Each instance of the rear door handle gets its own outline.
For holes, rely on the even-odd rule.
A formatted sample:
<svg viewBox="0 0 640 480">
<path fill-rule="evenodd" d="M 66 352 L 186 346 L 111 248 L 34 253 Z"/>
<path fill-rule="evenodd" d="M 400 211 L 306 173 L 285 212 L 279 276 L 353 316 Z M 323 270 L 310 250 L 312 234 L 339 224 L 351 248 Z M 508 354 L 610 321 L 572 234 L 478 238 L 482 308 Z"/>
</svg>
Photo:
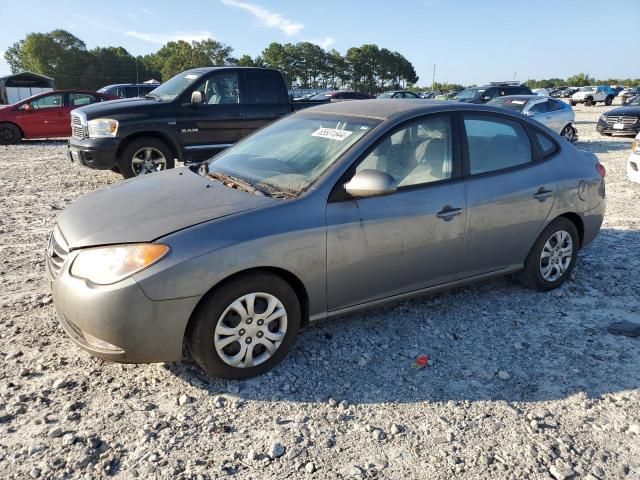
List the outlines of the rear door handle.
<svg viewBox="0 0 640 480">
<path fill-rule="evenodd" d="M 229 117 L 234 118 L 238 118 L 243 116 L 243 113 L 241 112 L 232 112 L 228 114 Z"/>
<path fill-rule="evenodd" d="M 450 206 L 445 206 L 442 211 L 438 212 L 436 215 L 437 217 L 446 221 L 452 220 L 451 219 L 455 216 L 459 215 L 463 212 L 461 208 L 454 208 Z"/>
<path fill-rule="evenodd" d="M 535 198 L 539 200 L 539 201 L 543 201 L 547 198 L 553 195 L 553 190 L 550 190 L 543 187 L 539 187 L 541 188 L 532 196 Z"/>
</svg>

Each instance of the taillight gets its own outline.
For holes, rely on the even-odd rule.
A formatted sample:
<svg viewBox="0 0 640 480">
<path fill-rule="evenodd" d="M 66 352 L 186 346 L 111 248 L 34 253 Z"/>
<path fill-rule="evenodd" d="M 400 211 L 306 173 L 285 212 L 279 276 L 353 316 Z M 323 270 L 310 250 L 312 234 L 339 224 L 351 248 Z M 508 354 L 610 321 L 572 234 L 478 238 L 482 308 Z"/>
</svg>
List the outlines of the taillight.
<svg viewBox="0 0 640 480">
<path fill-rule="evenodd" d="M 595 167 L 600 176 L 604 178 L 606 175 L 606 171 L 605 167 L 601 163 L 597 163 Z"/>
</svg>

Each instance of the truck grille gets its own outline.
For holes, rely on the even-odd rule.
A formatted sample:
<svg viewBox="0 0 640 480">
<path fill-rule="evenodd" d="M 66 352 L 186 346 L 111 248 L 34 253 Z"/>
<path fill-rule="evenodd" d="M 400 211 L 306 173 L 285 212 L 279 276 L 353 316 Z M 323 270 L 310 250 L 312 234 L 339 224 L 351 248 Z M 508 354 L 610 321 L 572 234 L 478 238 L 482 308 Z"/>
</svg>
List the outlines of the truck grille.
<svg viewBox="0 0 640 480">
<path fill-rule="evenodd" d="M 83 139 L 85 136 L 85 128 L 83 124 L 82 117 L 76 114 L 72 113 L 71 118 L 72 136 L 79 139 Z"/>
<path fill-rule="evenodd" d="M 635 124 L 638 120 L 638 118 L 637 117 L 625 116 L 607 116 L 606 119 L 606 123 L 608 124 L 621 123 L 627 125 L 631 125 Z"/>
<path fill-rule="evenodd" d="M 47 249 L 47 262 L 50 274 L 53 279 L 57 278 L 69 253 L 69 248 L 56 224 L 50 237 Z"/>
</svg>

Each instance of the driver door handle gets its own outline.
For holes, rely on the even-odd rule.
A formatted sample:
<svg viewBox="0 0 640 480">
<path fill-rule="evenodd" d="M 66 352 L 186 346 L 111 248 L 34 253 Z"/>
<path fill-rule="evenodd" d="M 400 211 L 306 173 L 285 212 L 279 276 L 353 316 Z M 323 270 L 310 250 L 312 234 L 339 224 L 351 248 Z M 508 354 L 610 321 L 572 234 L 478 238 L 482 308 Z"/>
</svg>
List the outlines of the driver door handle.
<svg viewBox="0 0 640 480">
<path fill-rule="evenodd" d="M 545 187 L 540 187 L 536 193 L 532 196 L 542 202 L 543 201 L 547 198 L 553 195 L 553 190 L 546 189 Z"/>
<path fill-rule="evenodd" d="M 454 208 L 450 206 L 445 206 L 441 211 L 436 214 L 437 218 L 443 219 L 443 220 L 447 221 L 451 220 L 454 216 L 460 215 L 462 213 L 462 209 L 460 208 Z"/>
</svg>

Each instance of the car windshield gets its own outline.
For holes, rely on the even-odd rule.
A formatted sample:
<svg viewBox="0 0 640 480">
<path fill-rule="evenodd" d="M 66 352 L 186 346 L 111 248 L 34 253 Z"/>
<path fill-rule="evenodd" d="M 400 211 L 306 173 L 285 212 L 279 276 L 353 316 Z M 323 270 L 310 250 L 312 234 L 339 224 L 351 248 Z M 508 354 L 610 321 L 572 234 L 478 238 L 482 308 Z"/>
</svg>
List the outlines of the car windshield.
<svg viewBox="0 0 640 480">
<path fill-rule="evenodd" d="M 527 103 L 527 100 L 515 98 L 504 97 L 500 97 L 489 101 L 486 105 L 493 106 L 500 108 L 504 108 L 513 111 L 521 112 L 524 107 Z"/>
<path fill-rule="evenodd" d="M 474 99 L 480 97 L 487 89 L 475 88 L 468 88 L 458 93 L 458 94 L 453 97 L 456 100 L 465 100 Z"/>
<path fill-rule="evenodd" d="M 368 119 L 305 113 L 284 118 L 248 137 L 239 143 L 207 161 L 201 173 L 218 179 L 220 174 L 237 179 L 268 195 L 277 196 L 287 196 L 296 195 L 314 183 L 342 154 L 371 130 L 380 121 Z"/>
<path fill-rule="evenodd" d="M 330 99 L 332 93 L 330 92 L 326 93 L 324 93 L 313 95 L 313 96 L 309 98 L 309 100 L 314 101 L 321 101 Z"/>
<path fill-rule="evenodd" d="M 183 72 L 173 77 L 147 94 L 148 95 L 164 101 L 170 101 L 174 99 L 188 88 L 193 83 L 201 77 L 202 73 L 187 72 Z"/>
<path fill-rule="evenodd" d="M 581 86 L 580 91 L 586 92 L 590 92 L 595 90 L 595 87 L 590 87 L 590 86 L 588 87 L 582 87 Z"/>
<path fill-rule="evenodd" d="M 638 96 L 634 98 L 629 102 L 628 101 L 627 105 L 632 106 L 640 106 L 640 96 Z"/>
</svg>

